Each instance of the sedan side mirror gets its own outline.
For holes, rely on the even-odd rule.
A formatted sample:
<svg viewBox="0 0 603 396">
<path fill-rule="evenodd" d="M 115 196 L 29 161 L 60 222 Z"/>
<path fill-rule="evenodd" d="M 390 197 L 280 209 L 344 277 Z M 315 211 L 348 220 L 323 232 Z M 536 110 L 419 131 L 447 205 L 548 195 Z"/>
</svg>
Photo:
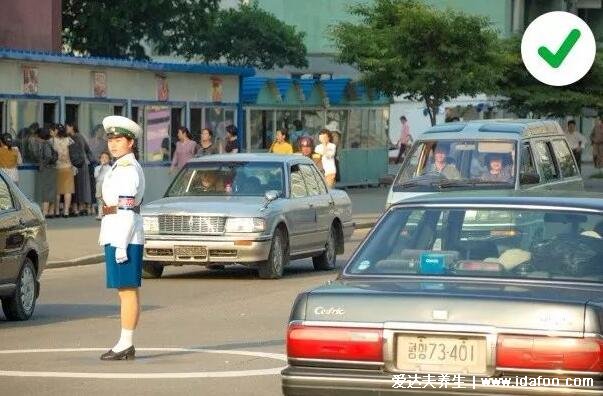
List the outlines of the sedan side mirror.
<svg viewBox="0 0 603 396">
<path fill-rule="evenodd" d="M 267 192 L 266 190 L 264 197 L 268 203 L 277 200 L 280 196 L 280 192 L 276 190 L 268 190 Z"/>
<path fill-rule="evenodd" d="M 533 184 L 539 184 L 540 182 L 540 176 L 536 173 L 521 173 L 520 176 L 520 184 L 530 185 Z"/>
</svg>

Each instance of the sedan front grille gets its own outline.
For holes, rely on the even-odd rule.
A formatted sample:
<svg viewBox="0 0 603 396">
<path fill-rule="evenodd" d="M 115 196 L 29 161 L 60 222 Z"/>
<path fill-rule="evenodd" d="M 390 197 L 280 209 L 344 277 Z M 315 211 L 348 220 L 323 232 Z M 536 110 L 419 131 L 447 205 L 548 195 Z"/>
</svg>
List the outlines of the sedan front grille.
<svg viewBox="0 0 603 396">
<path fill-rule="evenodd" d="M 225 217 L 182 215 L 159 215 L 159 230 L 160 234 L 223 234 L 226 220 Z"/>
</svg>

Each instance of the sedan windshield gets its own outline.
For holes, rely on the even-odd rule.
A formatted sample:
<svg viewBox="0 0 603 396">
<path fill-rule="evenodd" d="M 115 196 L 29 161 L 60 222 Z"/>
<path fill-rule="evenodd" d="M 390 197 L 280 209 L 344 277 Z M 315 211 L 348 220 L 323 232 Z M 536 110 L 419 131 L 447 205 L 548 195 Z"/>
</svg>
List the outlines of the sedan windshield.
<svg viewBox="0 0 603 396">
<path fill-rule="evenodd" d="M 533 210 L 519 209 L 397 208 L 388 213 L 345 269 L 345 274 L 370 275 L 406 275 L 484 277 L 524 279 L 546 279 L 603 282 L 603 215 L 599 213 L 585 213 L 550 210 Z"/>
<path fill-rule="evenodd" d="M 434 191 L 460 189 L 498 189 L 513 188 L 515 179 L 516 166 L 515 143 L 511 141 L 502 141 L 468 140 L 459 141 L 435 140 L 433 141 L 421 141 L 415 145 L 409 157 L 404 163 L 400 173 L 394 184 L 393 190 L 397 192 L 406 191 Z"/>
<path fill-rule="evenodd" d="M 180 172 L 171 185 L 166 195 L 167 197 L 182 196 L 264 196 L 266 191 L 274 190 L 283 194 L 283 164 L 278 162 L 246 162 L 214 163 L 204 162 L 202 163 L 190 163 Z"/>
</svg>

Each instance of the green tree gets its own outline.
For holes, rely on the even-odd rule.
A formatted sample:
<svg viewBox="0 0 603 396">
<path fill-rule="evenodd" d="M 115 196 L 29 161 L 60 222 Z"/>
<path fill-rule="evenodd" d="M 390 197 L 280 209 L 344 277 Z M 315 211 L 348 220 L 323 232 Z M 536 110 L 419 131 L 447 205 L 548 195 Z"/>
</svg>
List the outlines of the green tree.
<svg viewBox="0 0 603 396">
<path fill-rule="evenodd" d="M 62 0 L 63 26 L 63 43 L 69 52 L 100 56 L 139 59 L 149 59 L 144 43 L 154 46 L 159 52 L 166 52 L 169 48 L 173 53 L 187 52 L 189 43 L 186 39 L 194 34 L 197 40 L 206 40 L 208 32 L 207 26 L 213 26 L 220 0 Z"/>
<path fill-rule="evenodd" d="M 433 126 L 436 121 L 437 110 L 442 103 L 458 96 L 494 92 L 497 87 L 496 82 L 502 70 L 504 57 L 501 55 L 498 36 L 486 18 L 468 15 L 452 10 L 440 10 L 429 6 L 418 0 L 376 0 L 370 4 L 359 4 L 350 7 L 350 12 L 360 20 L 356 23 L 344 22 L 333 27 L 332 34 L 339 52 L 338 59 L 342 62 L 354 64 L 360 70 L 367 85 L 390 95 L 402 95 L 408 99 L 425 102 Z"/>
<path fill-rule="evenodd" d="M 499 94 L 505 98 L 498 103 L 503 107 L 521 117 L 532 116 L 536 118 L 550 116 L 563 117 L 569 115 L 580 115 L 582 111 L 586 107 L 603 110 L 603 55 L 598 54 L 590 71 L 580 80 L 573 84 L 563 87 L 549 86 L 535 79 L 526 69 L 521 58 L 521 37 L 514 37 L 505 41 L 504 46 L 506 57 L 506 64 L 502 79 L 499 80 Z"/>
<path fill-rule="evenodd" d="M 278 19 L 272 14 L 261 9 L 256 0 L 250 4 L 240 3 L 238 8 L 223 9 L 219 11 L 216 23 L 207 42 L 203 43 L 195 38 L 191 37 L 195 43 L 199 43 L 198 48 L 193 44 L 185 55 L 190 58 L 198 54 L 202 55 L 208 60 L 221 60 L 231 65 L 246 66 L 251 66 L 263 69 L 270 69 L 276 66 L 282 67 L 286 65 L 291 65 L 297 67 L 307 67 L 307 62 L 306 58 L 307 52 L 304 42 L 304 33 L 296 31 L 295 27 L 284 23 Z"/>
</svg>

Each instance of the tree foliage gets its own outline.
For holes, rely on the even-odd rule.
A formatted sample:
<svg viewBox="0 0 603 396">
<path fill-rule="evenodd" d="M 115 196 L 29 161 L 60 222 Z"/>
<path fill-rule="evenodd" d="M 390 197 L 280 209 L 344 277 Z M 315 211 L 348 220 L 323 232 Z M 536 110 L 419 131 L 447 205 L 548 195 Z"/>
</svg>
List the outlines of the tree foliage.
<svg viewBox="0 0 603 396">
<path fill-rule="evenodd" d="M 204 61 L 220 61 L 239 66 L 252 66 L 267 69 L 277 66 L 293 65 L 299 67 L 307 66 L 306 57 L 306 48 L 303 42 L 304 34 L 279 20 L 273 15 L 261 9 L 255 1 L 248 5 L 241 3 L 237 9 L 219 9 L 220 0 L 63 0 L 63 41 L 69 52 L 100 56 L 149 60 L 149 48 L 160 55 L 172 55 Z"/>
<path fill-rule="evenodd" d="M 506 99 L 500 100 L 500 105 L 517 115 L 523 117 L 527 116 L 544 117 L 548 116 L 563 117 L 569 115 L 580 115 L 584 108 L 603 110 L 603 55 L 598 54 L 590 71 L 580 80 L 573 84 L 562 87 L 549 86 L 535 79 L 526 69 L 521 58 L 521 37 L 514 37 L 507 40 L 504 44 L 504 51 L 506 55 L 505 71 L 502 78 L 499 82 L 499 94 Z"/>
<path fill-rule="evenodd" d="M 137 59 L 148 59 L 149 55 L 142 42 L 156 47 L 161 52 L 169 48 L 175 52 L 186 50 L 183 46 L 187 45 L 185 38 L 195 33 L 196 38 L 202 40 L 206 37 L 207 26 L 212 26 L 219 4 L 218 0 L 63 0 L 63 42 L 70 52 L 101 56 Z"/>
<path fill-rule="evenodd" d="M 299 67 L 307 66 L 306 56 L 307 52 L 304 42 L 304 33 L 296 31 L 295 27 L 284 23 L 278 19 L 272 14 L 261 9 L 256 0 L 250 4 L 240 3 L 240 7 L 220 10 L 209 38 L 204 44 L 201 40 L 194 40 L 189 50 L 183 55 L 189 58 L 193 57 L 197 54 L 202 54 L 206 60 L 221 60 L 231 65 L 244 66 L 251 66 L 263 69 L 270 69 L 276 66 L 282 67 L 288 65 Z"/>
<path fill-rule="evenodd" d="M 376 0 L 370 4 L 359 4 L 351 7 L 349 11 L 360 19 L 358 23 L 346 22 L 336 25 L 331 31 L 339 52 L 338 60 L 353 64 L 362 72 L 367 85 L 390 95 L 403 95 L 407 99 L 425 102 L 433 125 L 435 121 L 437 110 L 442 103 L 460 95 L 472 95 L 495 92 L 505 59 L 500 52 L 498 35 L 491 27 L 487 19 L 451 10 L 440 10 L 429 6 L 418 0 Z"/>
</svg>

